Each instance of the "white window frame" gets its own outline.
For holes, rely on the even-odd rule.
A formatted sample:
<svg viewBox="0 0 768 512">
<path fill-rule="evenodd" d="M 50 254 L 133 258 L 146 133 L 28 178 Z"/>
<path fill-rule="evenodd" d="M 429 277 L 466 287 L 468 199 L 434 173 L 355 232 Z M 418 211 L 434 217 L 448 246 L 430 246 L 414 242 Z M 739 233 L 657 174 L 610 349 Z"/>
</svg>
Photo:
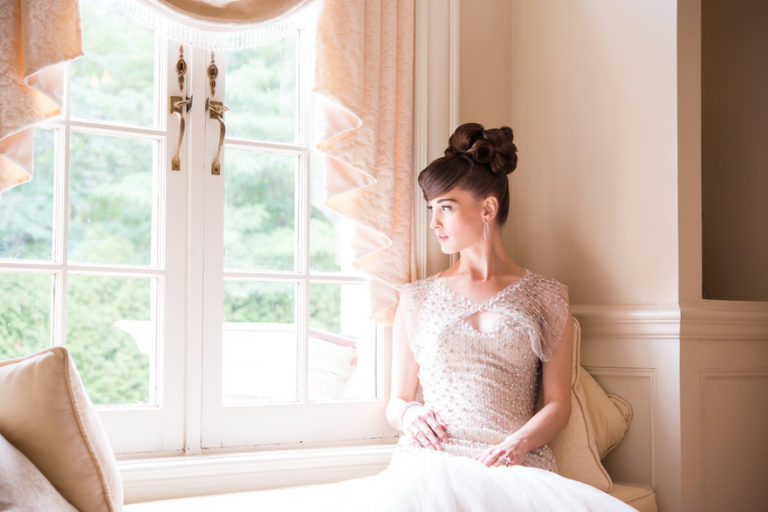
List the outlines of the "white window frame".
<svg viewBox="0 0 768 512">
<path fill-rule="evenodd" d="M 157 340 L 155 375 L 151 376 L 150 399 L 157 404 L 133 406 L 107 406 L 98 408 L 100 418 L 109 435 L 114 451 L 118 453 L 139 452 L 166 452 L 180 449 L 183 441 L 183 402 L 173 397 L 180 396 L 183 385 L 183 372 L 177 372 L 169 362 L 182 358 L 183 340 L 183 304 L 178 303 L 168 289 L 177 286 L 184 273 L 169 263 L 184 258 L 173 239 L 166 241 L 166 234 L 174 234 L 167 226 L 178 222 L 178 198 L 169 192 L 165 173 L 159 171 L 168 154 L 167 143 L 170 138 L 162 99 L 167 96 L 167 83 L 158 56 L 164 52 L 165 43 L 155 31 L 155 58 L 153 64 L 155 83 L 154 117 L 157 121 L 154 128 L 136 127 L 109 122 L 72 119 L 69 89 L 70 66 L 67 64 L 61 116 L 40 124 L 39 128 L 52 130 L 54 138 L 53 205 L 53 241 L 51 261 L 27 260 L 5 260 L 0 263 L 0 269 L 12 272 L 32 272 L 52 275 L 53 282 L 51 305 L 50 342 L 52 346 L 66 346 L 67 318 L 66 319 L 68 275 L 79 275 L 153 279 L 151 288 L 150 313 Z M 94 264 L 71 263 L 68 258 L 69 182 L 70 139 L 73 132 L 104 136 L 125 136 L 133 139 L 154 141 L 156 150 L 153 156 L 153 190 L 152 255 L 150 265 Z"/>
</svg>

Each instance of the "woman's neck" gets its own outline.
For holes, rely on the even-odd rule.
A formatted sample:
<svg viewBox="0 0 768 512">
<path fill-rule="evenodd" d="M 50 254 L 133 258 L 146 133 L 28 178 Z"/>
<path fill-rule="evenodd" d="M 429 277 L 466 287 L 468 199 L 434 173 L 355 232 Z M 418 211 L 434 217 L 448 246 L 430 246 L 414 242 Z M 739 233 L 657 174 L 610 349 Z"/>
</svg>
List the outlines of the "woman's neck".
<svg viewBox="0 0 768 512">
<path fill-rule="evenodd" d="M 490 240 L 462 250 L 458 262 L 447 273 L 454 275 L 464 275 L 475 281 L 487 281 L 493 278 L 508 275 L 519 275 L 523 274 L 523 268 L 512 261 L 505 249 L 499 236 L 496 232 Z"/>
</svg>

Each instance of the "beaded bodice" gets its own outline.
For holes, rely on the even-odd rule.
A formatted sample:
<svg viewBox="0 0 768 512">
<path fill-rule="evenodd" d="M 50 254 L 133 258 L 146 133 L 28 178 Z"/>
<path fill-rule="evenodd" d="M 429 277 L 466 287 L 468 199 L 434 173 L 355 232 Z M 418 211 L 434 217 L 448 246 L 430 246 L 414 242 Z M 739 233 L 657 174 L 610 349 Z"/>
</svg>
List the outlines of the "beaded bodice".
<svg viewBox="0 0 768 512">
<path fill-rule="evenodd" d="M 410 343 L 419 367 L 419 377 L 425 405 L 439 413 L 447 425 L 448 442 L 444 444 L 445 451 L 452 454 L 473 457 L 490 445 L 498 443 L 525 424 L 533 415 L 539 383 L 541 362 L 549 359 L 558 344 L 568 316 L 567 288 L 556 280 L 525 271 L 525 275 L 484 303 L 475 303 L 451 290 L 436 276 L 412 283 L 403 290 L 402 297 Z M 557 466 L 549 446 L 545 445 L 529 453 L 523 464 L 555 471 Z M 488 311 L 496 322 L 490 329 L 481 331 L 467 322 L 471 317 Z M 407 443 L 404 437 L 400 445 L 404 447 Z"/>
</svg>

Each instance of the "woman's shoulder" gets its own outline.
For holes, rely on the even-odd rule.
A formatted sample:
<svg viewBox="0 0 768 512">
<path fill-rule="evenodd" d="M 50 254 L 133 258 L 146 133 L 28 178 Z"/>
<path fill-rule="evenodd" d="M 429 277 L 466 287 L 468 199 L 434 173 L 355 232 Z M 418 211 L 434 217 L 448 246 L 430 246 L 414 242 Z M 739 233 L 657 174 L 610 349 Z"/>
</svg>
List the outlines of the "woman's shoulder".
<svg viewBox="0 0 768 512">
<path fill-rule="evenodd" d="M 401 297 L 407 297 L 411 298 L 422 294 L 428 290 L 434 283 L 439 274 L 439 272 L 425 278 L 413 281 L 405 284 L 401 287 L 400 292 Z"/>
<path fill-rule="evenodd" d="M 560 281 L 550 276 L 542 274 L 526 269 L 526 275 L 529 287 L 529 289 L 535 293 L 539 293 L 554 292 L 559 295 L 565 294 L 567 297 L 568 290 L 568 286 Z"/>
</svg>

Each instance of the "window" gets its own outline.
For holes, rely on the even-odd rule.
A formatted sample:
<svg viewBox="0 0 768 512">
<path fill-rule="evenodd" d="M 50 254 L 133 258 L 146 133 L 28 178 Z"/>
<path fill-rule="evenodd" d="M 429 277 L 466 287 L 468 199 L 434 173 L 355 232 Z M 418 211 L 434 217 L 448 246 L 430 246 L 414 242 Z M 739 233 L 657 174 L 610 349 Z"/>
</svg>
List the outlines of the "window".
<svg viewBox="0 0 768 512">
<path fill-rule="evenodd" d="M 85 56 L 71 63 L 64 115 L 36 130 L 34 180 L 0 197 L 0 358 L 14 357 L 53 345 L 67 345 L 117 452 L 197 452 L 205 449 L 350 440 L 386 436 L 378 328 L 367 317 L 367 289 L 363 276 L 352 267 L 347 243 L 351 226 L 323 206 L 323 159 L 312 152 L 312 26 L 293 21 L 282 27 L 282 36 L 253 49 L 212 52 L 219 71 L 213 97 L 205 71 L 212 57 L 211 49 L 184 47 L 187 69 L 182 96 L 191 96 L 180 153 L 181 171 L 170 170 L 179 134 L 179 116 L 169 113 L 169 95 L 179 95 L 175 66 L 180 46 L 159 31 L 142 27 L 108 2 L 81 0 Z M 206 112 L 206 100 L 215 98 L 231 109 L 223 116 L 227 131 L 221 149 L 222 175 L 211 174 L 211 165 L 219 148 L 220 124 Z"/>
</svg>

